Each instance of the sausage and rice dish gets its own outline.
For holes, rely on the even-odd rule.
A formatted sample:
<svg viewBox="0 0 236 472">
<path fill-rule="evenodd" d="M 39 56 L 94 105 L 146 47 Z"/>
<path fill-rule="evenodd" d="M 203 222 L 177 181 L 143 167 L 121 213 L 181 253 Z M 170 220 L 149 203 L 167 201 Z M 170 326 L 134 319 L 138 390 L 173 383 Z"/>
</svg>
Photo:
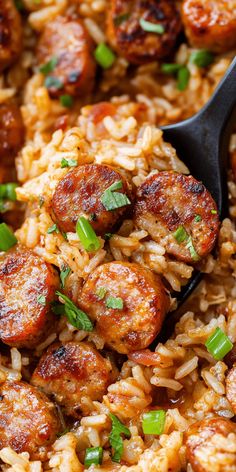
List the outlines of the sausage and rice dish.
<svg viewBox="0 0 236 472">
<path fill-rule="evenodd" d="M 236 0 L 0 0 L 0 383 L 0 467 L 5 472 L 182 472 L 236 472 L 236 133 L 231 136 L 228 167 L 229 216 L 221 222 L 216 204 L 209 192 L 188 170 L 188 164 L 163 137 L 160 127 L 191 117 L 207 102 L 236 54 Z M 178 308 L 178 320 L 171 333 L 166 332 L 166 322 L 177 308 L 177 295 L 190 280 L 196 267 L 204 274 L 202 281 L 185 304 Z"/>
</svg>

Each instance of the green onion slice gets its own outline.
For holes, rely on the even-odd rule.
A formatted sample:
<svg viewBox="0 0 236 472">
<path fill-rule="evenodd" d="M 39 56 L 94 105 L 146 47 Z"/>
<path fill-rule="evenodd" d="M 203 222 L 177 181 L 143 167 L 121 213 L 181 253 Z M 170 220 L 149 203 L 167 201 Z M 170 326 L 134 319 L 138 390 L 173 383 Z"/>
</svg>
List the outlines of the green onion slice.
<svg viewBox="0 0 236 472">
<path fill-rule="evenodd" d="M 63 107 L 70 108 L 73 106 L 73 97 L 70 95 L 68 94 L 64 94 L 66 95 L 61 95 L 60 98 L 60 102 Z"/>
<path fill-rule="evenodd" d="M 179 244 L 186 240 L 188 238 L 188 234 L 184 227 L 184 226 L 180 225 L 177 229 L 173 234 L 174 237 Z"/>
<path fill-rule="evenodd" d="M 0 226 L 0 251 L 6 251 L 12 247 L 17 243 L 17 240 L 14 234 L 10 228 L 4 223 L 1 223 Z"/>
<path fill-rule="evenodd" d="M 90 448 L 87 448 L 85 452 L 84 466 L 88 467 L 93 464 L 97 465 L 101 465 L 102 464 L 103 454 L 103 448 L 101 447 L 94 447 Z"/>
<path fill-rule="evenodd" d="M 58 63 L 58 58 L 56 57 L 52 57 L 48 62 L 44 64 L 39 68 L 40 72 L 41 72 L 45 75 L 46 75 L 53 71 Z"/>
<path fill-rule="evenodd" d="M 143 414 L 142 425 L 143 433 L 149 435 L 147 434 L 156 435 L 160 435 L 163 433 L 165 424 L 166 416 L 166 412 L 163 410 L 154 410 Z"/>
<path fill-rule="evenodd" d="M 181 64 L 173 63 L 165 63 L 161 65 L 161 71 L 165 74 L 176 74 L 182 66 Z"/>
<path fill-rule="evenodd" d="M 48 228 L 47 233 L 48 234 L 50 234 L 54 232 L 59 233 L 59 230 L 56 224 L 53 224 L 52 226 Z"/>
<path fill-rule="evenodd" d="M 123 302 L 122 298 L 118 297 L 115 297 L 109 296 L 106 301 L 106 307 L 108 308 L 115 309 L 119 309 L 119 310 L 123 309 Z"/>
<path fill-rule="evenodd" d="M 131 436 L 130 430 L 124 425 L 122 424 L 116 416 L 110 413 L 109 415 L 111 419 L 112 423 L 112 429 L 109 438 L 110 445 L 112 446 L 114 452 L 112 457 L 112 461 L 116 462 L 120 462 L 122 456 L 123 450 L 123 440 L 120 434 L 124 434 L 125 437 L 130 438 Z"/>
<path fill-rule="evenodd" d="M 233 344 L 225 333 L 218 327 L 217 327 L 214 332 L 207 340 L 205 344 L 206 347 L 209 353 L 217 360 L 221 360 L 232 350 L 233 346 Z"/>
<path fill-rule="evenodd" d="M 96 290 L 96 295 L 100 300 L 104 299 L 105 296 L 107 292 L 107 289 L 105 287 L 101 287 Z"/>
<path fill-rule="evenodd" d="M 202 219 L 203 218 L 199 215 L 195 215 L 195 220 L 194 218 L 195 222 L 200 222 Z"/>
<path fill-rule="evenodd" d="M 86 313 L 81 310 L 66 296 L 60 292 L 56 290 L 56 295 L 61 298 L 65 302 L 64 304 L 56 303 L 52 304 L 52 310 L 55 314 L 60 315 L 65 315 L 72 326 L 76 327 L 78 329 L 86 331 L 93 331 L 93 325 Z"/>
<path fill-rule="evenodd" d="M 77 222 L 76 227 L 76 231 L 79 238 L 84 248 L 87 252 L 92 252 L 97 251 L 100 247 L 100 242 L 96 234 L 88 220 L 84 217 L 80 217 Z"/>
<path fill-rule="evenodd" d="M 68 159 L 62 158 L 61 163 L 61 168 L 72 167 L 76 167 L 78 164 L 76 160 L 72 159 Z"/>
<path fill-rule="evenodd" d="M 211 210 L 211 214 L 215 215 L 216 213 L 217 215 L 217 210 L 213 209 Z"/>
<path fill-rule="evenodd" d="M 100 43 L 95 50 L 94 55 L 95 58 L 98 64 L 105 69 L 106 69 L 110 68 L 113 64 L 116 58 L 116 57 L 112 50 L 104 43 Z"/>
<path fill-rule="evenodd" d="M 44 82 L 45 87 L 48 89 L 50 88 L 59 89 L 63 88 L 63 82 L 59 79 L 55 77 L 51 76 L 47 76 Z"/>
<path fill-rule="evenodd" d="M 141 27 L 144 31 L 149 32 L 155 33 L 158 34 L 163 34 L 165 31 L 165 29 L 163 25 L 162 24 L 158 24 L 147 21 L 145 19 L 141 18 L 139 21 Z"/>
<path fill-rule="evenodd" d="M 196 262 L 200 260 L 200 257 L 196 251 L 193 244 L 192 238 L 193 237 L 189 236 L 187 241 L 186 248 L 189 250 L 192 260 Z"/>
<path fill-rule="evenodd" d="M 118 190 L 122 188 L 122 181 L 120 180 L 121 181 L 114 182 L 111 186 L 107 188 L 101 197 L 101 201 L 106 210 L 111 211 L 122 207 L 128 205 L 132 204 L 131 203 L 129 199 L 124 193 L 116 192 L 116 190 Z"/>
<path fill-rule="evenodd" d="M 186 66 L 182 66 L 178 71 L 177 76 L 178 86 L 178 90 L 183 91 L 187 88 L 189 81 L 190 77 L 190 73 L 189 70 Z"/>
<path fill-rule="evenodd" d="M 66 267 L 62 269 L 60 273 L 60 277 L 62 289 L 63 288 L 65 287 L 65 283 L 66 279 L 70 273 L 71 271 L 70 267 Z"/>
<path fill-rule="evenodd" d="M 39 295 L 37 299 L 37 302 L 42 305 L 45 306 L 46 304 L 46 296 L 42 295 Z"/>
<path fill-rule="evenodd" d="M 0 198 L 12 201 L 16 201 L 16 194 L 15 190 L 19 185 L 16 183 L 6 183 L 4 184 L 0 184 Z"/>
<path fill-rule="evenodd" d="M 190 58 L 190 63 L 197 65 L 199 68 L 203 68 L 209 66 L 214 60 L 214 55 L 209 51 L 205 49 L 200 49 L 202 50 L 195 51 L 191 53 Z"/>
</svg>

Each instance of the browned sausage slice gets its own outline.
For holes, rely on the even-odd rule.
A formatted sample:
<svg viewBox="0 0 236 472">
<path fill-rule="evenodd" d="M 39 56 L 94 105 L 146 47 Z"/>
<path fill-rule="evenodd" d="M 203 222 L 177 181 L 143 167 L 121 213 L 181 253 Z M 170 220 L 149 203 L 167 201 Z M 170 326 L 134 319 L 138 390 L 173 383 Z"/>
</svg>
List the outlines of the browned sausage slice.
<svg viewBox="0 0 236 472">
<path fill-rule="evenodd" d="M 48 62 L 53 58 L 56 58 L 57 62 L 53 71 L 48 75 L 57 81 L 58 85 L 48 85 L 49 93 L 54 97 L 65 93 L 74 96 L 87 94 L 93 89 L 96 66 L 92 53 L 92 41 L 87 32 L 82 22 L 69 19 L 65 17 L 58 17 L 47 24 L 40 38 L 38 46 L 38 62 L 42 65 Z"/>
<path fill-rule="evenodd" d="M 150 271 L 134 263 L 116 262 L 111 262 L 98 267 L 88 278 L 83 287 L 81 295 L 78 301 L 82 308 L 88 311 L 90 317 L 95 321 L 98 334 L 102 337 L 107 345 L 118 352 L 124 354 L 134 351 L 147 348 L 160 331 L 164 318 L 169 306 L 168 298 L 161 280 Z M 118 302 L 118 308 L 111 308 L 117 304 Z"/>
<path fill-rule="evenodd" d="M 111 5 L 108 14 L 107 22 L 108 26 L 107 32 L 108 38 L 111 44 L 121 55 L 126 57 L 131 63 L 140 64 L 151 62 L 169 55 L 175 44 L 178 35 L 181 29 L 181 24 L 180 17 L 176 8 L 174 1 L 170 0 L 111 0 Z M 146 21 L 164 28 L 164 32 L 161 34 L 145 31 L 141 25 L 140 20 Z"/>
<path fill-rule="evenodd" d="M 11 103 L 5 103 L 0 105 L 0 161 L 6 166 L 12 165 L 14 163 L 14 159 L 17 153 L 20 149 L 23 144 L 24 136 L 24 127 L 22 118 L 20 110 L 15 104 Z"/>
<path fill-rule="evenodd" d="M 22 49 L 22 29 L 21 18 L 19 13 L 16 8 L 13 0 L 0 0 L 0 70 L 3 70 L 14 62 L 20 54 Z"/>
<path fill-rule="evenodd" d="M 182 17 L 185 28 L 185 31 L 191 45 L 197 48 L 205 48 L 214 52 L 224 52 L 233 48 L 236 46 L 236 10 L 234 1 L 224 0 L 213 0 L 209 1 L 203 0 L 184 0 L 182 7 Z"/>
<path fill-rule="evenodd" d="M 61 230 L 66 232 L 75 230 L 77 220 L 82 216 L 87 217 L 97 234 L 102 234 L 110 230 L 125 212 L 127 209 L 127 205 L 121 207 L 113 211 L 106 210 L 102 202 L 102 197 L 104 193 L 110 186 L 116 182 L 122 182 L 122 187 L 118 191 L 125 194 L 130 194 L 129 187 L 126 179 L 116 170 L 106 165 L 92 164 L 77 167 L 67 173 L 65 177 L 59 182 L 54 193 L 52 201 L 52 208 L 54 216 Z"/>
<path fill-rule="evenodd" d="M 135 206 L 135 220 L 138 227 L 146 229 L 154 240 L 164 245 L 168 253 L 173 255 L 178 259 L 189 263 L 193 263 L 205 256 L 213 249 L 218 234 L 219 220 L 216 205 L 213 199 L 202 183 L 198 181 L 192 176 L 187 176 L 171 171 L 163 171 L 149 176 L 139 188 L 137 194 L 137 200 Z"/>
<path fill-rule="evenodd" d="M 236 425 L 230 420 L 218 417 L 219 418 L 210 418 L 193 424 L 185 434 L 184 440 L 186 447 L 186 456 L 194 472 L 210 472 L 217 471 L 222 472 L 233 471 L 235 470 L 236 458 L 235 448 L 231 453 L 228 447 L 225 451 L 224 442 L 228 440 L 235 445 L 236 435 Z M 232 433 L 234 433 L 234 437 L 232 439 Z"/>
<path fill-rule="evenodd" d="M 54 316 L 50 310 L 50 304 L 54 298 L 55 291 L 58 286 L 58 276 L 53 267 L 46 263 L 39 257 L 31 251 L 20 247 L 15 248 L 0 258 L 0 339 L 5 343 L 11 346 L 30 348 L 35 347 L 44 337 L 46 338 L 55 325 Z"/>
<path fill-rule="evenodd" d="M 40 388 L 46 393 L 54 396 L 57 402 L 64 407 L 66 414 L 78 417 L 82 410 L 86 414 L 87 407 L 83 400 L 84 397 L 89 397 L 90 400 L 101 400 L 109 384 L 112 380 L 111 372 L 112 368 L 110 361 L 102 357 L 97 350 L 88 343 L 84 342 L 68 342 L 62 345 L 58 343 L 52 345 L 42 357 L 32 377 L 31 382 Z"/>
<path fill-rule="evenodd" d="M 58 419 L 54 405 L 50 402 L 46 396 L 35 388 L 24 382 L 12 382 L 8 381 L 0 386 L 0 449 L 4 447 L 11 447 L 18 453 L 26 451 L 30 454 L 31 458 L 45 460 L 46 458 L 47 447 L 56 439 L 56 434 L 60 431 L 61 427 L 60 423 Z"/>
<path fill-rule="evenodd" d="M 234 364 L 234 365 L 230 371 L 228 373 L 226 379 L 226 396 L 231 405 L 234 412 L 236 415 L 236 364 Z"/>
</svg>

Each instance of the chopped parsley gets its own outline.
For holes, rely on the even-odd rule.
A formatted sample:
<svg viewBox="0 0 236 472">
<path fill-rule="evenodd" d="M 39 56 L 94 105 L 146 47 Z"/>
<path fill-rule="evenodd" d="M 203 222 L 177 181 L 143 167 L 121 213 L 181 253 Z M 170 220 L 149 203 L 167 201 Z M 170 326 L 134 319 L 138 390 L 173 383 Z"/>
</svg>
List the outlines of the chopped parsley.
<svg viewBox="0 0 236 472">
<path fill-rule="evenodd" d="M 175 232 L 173 234 L 174 237 L 179 244 L 183 242 L 188 238 L 188 234 L 184 227 L 183 226 L 179 226 Z"/>
<path fill-rule="evenodd" d="M 195 222 L 200 222 L 202 219 L 203 218 L 199 215 L 195 215 L 195 220 L 194 218 Z"/>
<path fill-rule="evenodd" d="M 63 107 L 70 108 L 73 106 L 73 98 L 72 96 L 68 94 L 65 94 L 60 96 L 60 102 Z"/>
<path fill-rule="evenodd" d="M 37 302 L 42 305 L 45 306 L 46 304 L 46 297 L 43 295 L 39 295 L 37 298 Z"/>
<path fill-rule="evenodd" d="M 189 250 L 192 260 L 195 261 L 195 262 L 199 260 L 200 258 L 194 247 L 193 243 L 192 238 L 193 237 L 189 236 L 187 241 L 186 248 Z"/>
<path fill-rule="evenodd" d="M 109 296 L 106 301 L 105 303 L 107 308 L 115 309 L 119 309 L 119 310 L 123 309 L 123 302 L 122 298 L 118 297 Z"/>
<path fill-rule="evenodd" d="M 200 49 L 202 50 L 198 50 L 191 53 L 190 58 L 190 63 L 197 65 L 197 67 L 202 68 L 209 66 L 214 60 L 214 55 L 209 51 L 205 49 Z"/>
<path fill-rule="evenodd" d="M 45 75 L 46 75 L 53 71 L 58 63 L 58 58 L 56 57 L 52 57 L 48 62 L 44 64 L 39 68 L 40 72 L 41 72 Z"/>
<path fill-rule="evenodd" d="M 56 224 L 53 224 L 52 226 L 48 228 L 47 233 L 48 234 L 50 234 L 54 232 L 59 233 L 59 230 Z"/>
<path fill-rule="evenodd" d="M 62 158 L 61 163 L 61 168 L 72 167 L 76 167 L 78 164 L 76 160 L 72 159 L 68 159 Z"/>
<path fill-rule="evenodd" d="M 112 427 L 111 432 L 109 435 L 109 442 L 113 449 L 113 452 L 112 461 L 117 462 L 119 463 L 121 459 L 123 452 L 123 440 L 121 435 L 123 434 L 126 438 L 130 438 L 131 436 L 130 430 L 124 425 L 122 424 L 116 416 L 110 413 L 109 415 L 111 419 L 112 423 Z"/>
<path fill-rule="evenodd" d="M 78 329 L 86 331 L 93 331 L 93 325 L 89 318 L 87 314 L 81 310 L 66 296 L 60 292 L 56 290 L 56 295 L 61 298 L 64 302 L 64 304 L 60 303 L 56 303 L 52 304 L 52 310 L 55 314 L 60 315 L 65 315 L 67 318 L 70 324 Z"/>
<path fill-rule="evenodd" d="M 127 205 L 130 205 L 131 203 L 129 199 L 124 193 L 116 192 L 116 190 L 118 190 L 122 188 L 122 180 L 114 182 L 110 187 L 107 188 L 101 197 L 101 201 L 106 210 L 111 211 L 116 210 L 114 209 L 120 208 Z"/>
<path fill-rule="evenodd" d="M 154 23 L 144 20 L 146 19 L 141 18 L 139 21 L 139 23 L 141 27 L 144 31 L 153 33 L 160 34 L 160 35 L 164 34 L 165 30 L 164 26 L 161 24 Z"/>
<path fill-rule="evenodd" d="M 104 299 L 105 296 L 107 292 L 107 289 L 105 287 L 101 287 L 96 290 L 96 295 L 100 300 Z"/>
<path fill-rule="evenodd" d="M 190 76 L 190 72 L 187 66 L 183 66 L 178 70 L 177 75 L 177 84 L 178 90 L 183 91 L 187 88 L 189 82 Z"/>
<path fill-rule="evenodd" d="M 62 288 L 64 288 L 66 279 L 70 273 L 71 271 L 70 267 L 65 267 L 61 270 L 60 275 L 61 284 Z"/>
</svg>

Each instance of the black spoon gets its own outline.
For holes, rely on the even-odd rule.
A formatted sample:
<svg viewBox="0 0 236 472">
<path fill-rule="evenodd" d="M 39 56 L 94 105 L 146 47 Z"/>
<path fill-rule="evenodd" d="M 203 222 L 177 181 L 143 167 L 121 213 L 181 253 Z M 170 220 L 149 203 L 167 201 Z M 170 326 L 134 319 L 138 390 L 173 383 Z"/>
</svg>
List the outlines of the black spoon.
<svg viewBox="0 0 236 472">
<path fill-rule="evenodd" d="M 217 204 L 221 220 L 227 215 L 228 207 L 227 176 L 227 166 L 229 142 L 230 137 L 233 127 L 236 123 L 236 57 L 235 57 L 218 87 L 209 101 L 197 114 L 186 120 L 173 125 L 163 127 L 164 137 L 165 141 L 170 142 L 177 151 L 178 156 L 184 161 L 193 176 L 202 182 L 210 192 Z M 184 302 L 201 280 L 201 273 L 195 270 L 193 276 L 188 284 L 182 288 L 181 292 L 176 295 L 179 307 Z"/>
</svg>

